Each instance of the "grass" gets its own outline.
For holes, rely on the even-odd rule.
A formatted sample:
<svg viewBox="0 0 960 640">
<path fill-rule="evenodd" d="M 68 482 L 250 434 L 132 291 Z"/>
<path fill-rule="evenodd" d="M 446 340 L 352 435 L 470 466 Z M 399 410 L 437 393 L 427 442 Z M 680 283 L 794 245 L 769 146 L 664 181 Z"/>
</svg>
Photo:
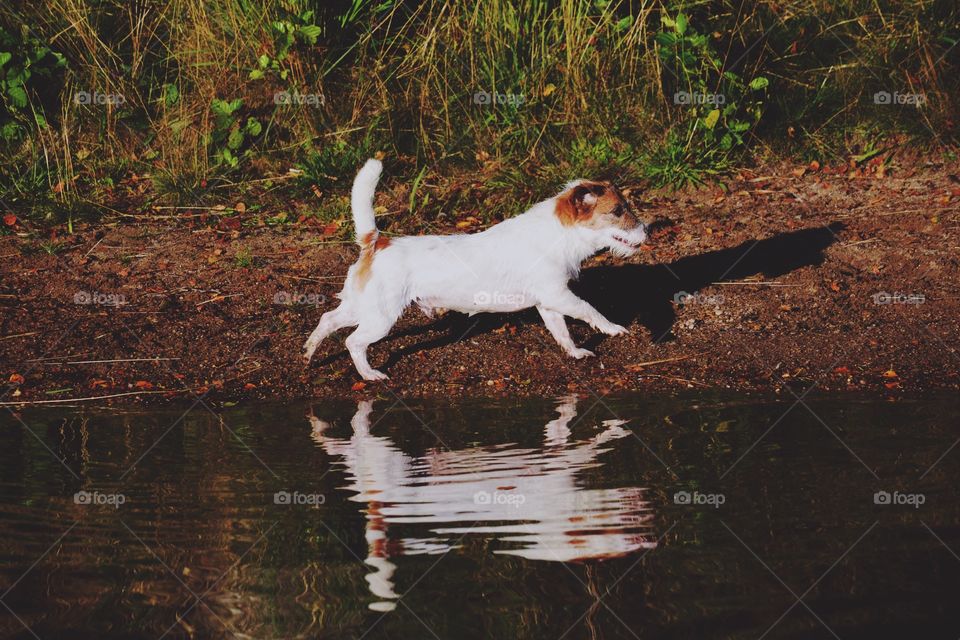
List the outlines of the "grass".
<svg viewBox="0 0 960 640">
<path fill-rule="evenodd" d="M 957 137 L 960 7 L 950 1 L 751 3 L 717 0 L 687 2 L 608 0 L 486 0 L 482 2 L 367 0 L 174 1 L 160 5 L 104 0 L 40 0 L 0 6 L 0 206 L 28 219 L 53 222 L 97 215 L 99 203 L 129 211 L 157 204 L 200 205 L 242 200 L 248 192 L 301 199 L 325 222 L 343 219 L 347 180 L 366 157 L 382 150 L 405 189 L 394 194 L 404 210 L 396 219 L 425 226 L 441 220 L 451 206 L 473 205 L 481 216 L 546 195 L 574 176 L 606 177 L 680 187 L 720 180 L 735 166 L 781 158 L 847 159 L 904 142 L 954 153 Z M 876 92 L 924 95 L 924 105 L 876 103 Z M 263 180 L 284 177 L 295 168 L 299 177 L 266 187 Z M 722 102 L 677 99 L 681 96 L 723 96 Z"/>
</svg>

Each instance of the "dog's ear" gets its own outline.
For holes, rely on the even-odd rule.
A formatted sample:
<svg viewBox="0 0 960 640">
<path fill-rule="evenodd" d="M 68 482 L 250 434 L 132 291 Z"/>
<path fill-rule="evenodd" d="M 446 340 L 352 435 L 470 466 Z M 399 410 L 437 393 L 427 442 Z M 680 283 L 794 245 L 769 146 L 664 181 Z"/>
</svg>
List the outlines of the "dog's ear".
<svg viewBox="0 0 960 640">
<path fill-rule="evenodd" d="M 585 219 L 590 217 L 598 201 L 597 187 L 593 185 L 578 184 L 558 197 L 556 203 L 556 215 L 564 225 L 571 225 L 576 223 L 578 219 Z"/>
<path fill-rule="evenodd" d="M 598 201 L 597 187 L 593 186 L 578 185 L 573 191 L 573 199 L 574 205 L 581 216 L 588 216 L 592 210 L 596 205 Z"/>
</svg>

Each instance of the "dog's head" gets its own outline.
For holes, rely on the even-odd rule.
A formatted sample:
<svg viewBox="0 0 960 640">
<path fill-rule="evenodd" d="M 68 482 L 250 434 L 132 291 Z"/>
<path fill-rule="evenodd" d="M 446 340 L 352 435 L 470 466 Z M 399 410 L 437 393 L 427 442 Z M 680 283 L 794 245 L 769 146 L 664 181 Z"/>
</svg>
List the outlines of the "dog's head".
<svg viewBox="0 0 960 640">
<path fill-rule="evenodd" d="M 636 216 L 623 194 L 611 183 L 580 180 L 569 184 L 556 198 L 556 215 L 563 225 L 577 228 L 587 233 L 597 250 L 606 248 L 615 254 L 626 257 L 634 254 L 647 237 L 646 226 Z"/>
</svg>

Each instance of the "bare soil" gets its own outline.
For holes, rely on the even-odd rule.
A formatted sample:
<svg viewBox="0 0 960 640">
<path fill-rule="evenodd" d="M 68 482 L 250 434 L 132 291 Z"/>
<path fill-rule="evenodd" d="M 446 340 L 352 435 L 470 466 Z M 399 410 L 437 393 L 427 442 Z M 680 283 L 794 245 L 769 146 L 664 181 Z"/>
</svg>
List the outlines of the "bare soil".
<svg viewBox="0 0 960 640">
<path fill-rule="evenodd" d="M 46 241 L 17 227 L 0 239 L 0 370 L 4 385 L 2 402 L 50 401 L 109 396 L 112 402 L 203 401 L 337 397 L 374 393 L 403 396 L 600 395 L 632 391 L 719 388 L 761 392 L 865 390 L 888 395 L 960 387 L 960 228 L 957 166 L 919 164 L 887 174 L 873 169 L 775 167 L 743 173 L 723 191 L 716 187 L 677 193 L 633 191 L 636 208 L 653 227 L 649 246 L 627 262 L 602 255 L 588 260 L 574 289 L 614 321 L 630 328 L 630 335 L 606 339 L 580 323 L 570 322 L 575 340 L 598 355 L 578 362 L 563 355 L 534 312 L 467 317 L 453 312 L 433 321 L 411 308 L 387 338 L 371 348 L 370 362 L 390 375 L 389 382 L 361 384 L 343 347 L 344 331 L 322 344 L 309 368 L 300 363 L 300 348 L 322 313 L 335 305 L 344 274 L 359 252 L 351 243 L 329 243 L 311 226 L 188 225 L 185 219 L 148 219 L 80 227 L 54 252 Z"/>
</svg>

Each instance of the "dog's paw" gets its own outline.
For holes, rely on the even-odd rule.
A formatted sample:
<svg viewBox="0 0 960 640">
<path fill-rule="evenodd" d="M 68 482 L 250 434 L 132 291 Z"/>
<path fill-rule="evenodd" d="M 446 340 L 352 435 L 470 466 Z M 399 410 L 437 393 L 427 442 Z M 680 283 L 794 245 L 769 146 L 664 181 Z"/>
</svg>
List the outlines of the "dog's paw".
<svg viewBox="0 0 960 640">
<path fill-rule="evenodd" d="M 575 348 L 567 352 L 570 356 L 576 359 L 582 359 L 588 357 L 594 357 L 595 353 L 589 350 L 580 348 Z"/>
<path fill-rule="evenodd" d="M 628 333 L 628 329 L 620 325 L 612 323 L 598 327 L 601 332 L 609 336 L 615 336 L 622 335 Z"/>
<path fill-rule="evenodd" d="M 361 375 L 364 379 L 368 381 L 374 381 L 387 380 L 388 376 L 382 372 L 374 369 L 370 369 L 369 371 L 363 372 L 362 371 Z"/>
</svg>

